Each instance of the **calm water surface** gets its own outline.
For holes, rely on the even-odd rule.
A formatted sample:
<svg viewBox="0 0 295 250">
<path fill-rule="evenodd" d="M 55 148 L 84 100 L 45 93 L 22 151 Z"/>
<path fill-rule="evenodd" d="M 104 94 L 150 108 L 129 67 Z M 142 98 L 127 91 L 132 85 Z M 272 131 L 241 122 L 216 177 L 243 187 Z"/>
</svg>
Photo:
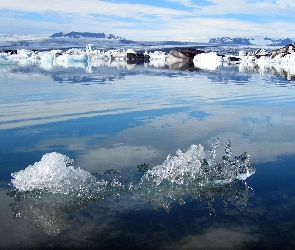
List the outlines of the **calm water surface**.
<svg viewBox="0 0 295 250">
<path fill-rule="evenodd" d="M 295 83 L 271 72 L 263 74 L 240 69 L 236 66 L 219 68 L 214 71 L 197 70 L 191 71 L 172 70 L 168 68 L 156 68 L 139 65 L 135 67 L 94 67 L 85 69 L 83 64 L 74 67 L 49 69 L 26 65 L 20 66 L 0 66 L 0 143 L 0 208 L 0 248 L 88 248 L 92 247 L 104 249 L 123 248 L 151 249 L 166 248 L 241 248 L 245 249 L 262 248 L 295 248 L 295 112 Z M 204 192 L 199 199 L 192 199 L 189 193 L 183 193 L 182 202 L 172 202 L 168 213 L 156 198 L 165 195 L 165 190 L 158 190 L 153 194 L 146 194 L 144 190 L 137 192 L 110 193 L 101 198 L 87 202 L 61 195 L 24 193 L 14 194 L 10 192 L 11 173 L 19 171 L 39 161 L 45 153 L 58 152 L 68 156 L 75 161 L 74 165 L 105 179 L 117 176 L 122 183 L 138 182 L 143 174 L 137 166 L 162 164 L 168 154 L 175 155 L 177 148 L 185 151 L 193 144 L 203 144 L 208 151 L 216 136 L 221 140 L 217 150 L 217 160 L 222 157 L 227 140 L 231 141 L 233 155 L 239 155 L 246 150 L 250 155 L 251 164 L 256 167 L 256 172 L 245 181 L 237 182 Z"/>
</svg>

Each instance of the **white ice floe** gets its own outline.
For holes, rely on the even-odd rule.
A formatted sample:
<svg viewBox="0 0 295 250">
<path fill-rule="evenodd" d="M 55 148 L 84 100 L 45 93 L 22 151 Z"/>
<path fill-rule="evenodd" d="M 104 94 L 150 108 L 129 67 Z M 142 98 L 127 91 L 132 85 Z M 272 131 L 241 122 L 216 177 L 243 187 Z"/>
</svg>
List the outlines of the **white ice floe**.
<svg viewBox="0 0 295 250">
<path fill-rule="evenodd" d="M 217 55 L 218 54 L 214 52 L 210 52 L 208 53 L 204 53 L 198 54 L 194 57 L 193 62 L 195 67 L 198 68 L 208 70 L 215 70 L 222 65 L 222 57 Z"/>
<path fill-rule="evenodd" d="M 17 64 L 18 62 L 12 58 L 11 57 L 9 54 L 5 53 L 0 53 L 0 65 L 7 64 Z"/>
<path fill-rule="evenodd" d="M 294 44 L 290 44 L 281 48 L 272 50 L 268 52 L 263 49 L 259 49 L 255 51 L 245 52 L 247 51 L 240 51 L 239 54 L 239 58 L 240 58 L 242 62 L 254 63 L 260 65 L 264 65 L 269 64 L 267 65 L 282 64 L 295 64 L 295 46 Z"/>
<path fill-rule="evenodd" d="M 17 50 L 17 53 L 4 52 L 0 53 L 0 64 L 5 65 L 37 65 L 44 69 L 49 70 L 55 67 L 78 68 L 84 68 L 87 72 L 91 72 L 91 67 L 95 66 L 121 67 L 130 70 L 134 68 L 138 62 L 144 62 L 146 67 L 168 67 L 172 70 L 185 69 L 192 64 L 196 68 L 206 70 L 215 70 L 220 67 L 235 64 L 239 65 L 239 68 L 243 70 L 248 69 L 261 73 L 268 72 L 284 72 L 279 75 L 287 75 L 288 80 L 294 79 L 295 65 L 295 45 L 291 44 L 281 48 L 268 51 L 264 49 L 260 49 L 253 51 L 248 51 L 242 50 L 236 55 L 226 54 L 221 56 L 215 52 L 207 52 L 195 49 L 171 50 L 169 54 L 159 50 L 152 52 L 145 51 L 143 54 L 138 53 L 132 48 L 127 49 L 123 47 L 117 49 L 99 50 L 92 44 L 88 44 L 85 49 L 81 49 L 73 48 L 66 50 L 32 51 L 24 49 Z"/>
</svg>

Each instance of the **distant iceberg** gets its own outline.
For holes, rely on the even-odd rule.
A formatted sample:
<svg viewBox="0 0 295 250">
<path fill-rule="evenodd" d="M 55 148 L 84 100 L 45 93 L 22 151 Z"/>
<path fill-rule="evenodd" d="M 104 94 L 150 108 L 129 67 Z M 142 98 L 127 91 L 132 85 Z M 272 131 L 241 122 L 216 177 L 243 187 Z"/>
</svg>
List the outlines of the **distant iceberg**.
<svg viewBox="0 0 295 250">
<path fill-rule="evenodd" d="M 264 48 L 254 50 L 250 47 L 246 47 L 239 51 L 236 47 L 234 54 L 231 49 L 225 54 L 221 47 L 209 47 L 204 50 L 193 48 L 171 49 L 169 53 L 160 49 L 149 52 L 145 50 L 144 52 L 139 52 L 132 48 L 119 47 L 118 49 L 106 49 L 108 50 L 97 49 L 95 45 L 91 44 L 87 44 L 85 48 L 73 48 L 65 50 L 59 49 L 44 51 L 20 49 L 16 50 L 6 50 L 0 53 L 0 64 L 29 65 L 37 65 L 44 69 L 49 70 L 57 66 L 67 68 L 74 67 L 80 67 L 90 71 L 93 66 L 97 67 L 101 66 L 123 67 L 127 69 L 132 69 L 138 64 L 143 64 L 148 67 L 168 67 L 172 70 L 187 70 L 191 71 L 200 69 L 213 71 L 220 67 L 236 64 L 242 65 L 241 68 L 248 68 L 256 71 L 257 67 L 261 72 L 268 72 L 268 69 L 275 67 L 277 72 L 287 69 L 288 80 L 294 79 L 295 63 L 295 44 L 289 44 L 279 49 L 267 50 Z"/>
<path fill-rule="evenodd" d="M 267 52 L 263 49 L 259 49 L 255 51 L 245 52 L 247 51 L 240 51 L 238 58 L 239 57 L 240 58 L 242 62 L 251 62 L 259 64 L 264 63 L 270 63 L 268 64 L 275 63 L 285 64 L 290 63 L 295 63 L 295 45 L 293 44 L 289 44 L 281 48 L 272 50 Z"/>
</svg>

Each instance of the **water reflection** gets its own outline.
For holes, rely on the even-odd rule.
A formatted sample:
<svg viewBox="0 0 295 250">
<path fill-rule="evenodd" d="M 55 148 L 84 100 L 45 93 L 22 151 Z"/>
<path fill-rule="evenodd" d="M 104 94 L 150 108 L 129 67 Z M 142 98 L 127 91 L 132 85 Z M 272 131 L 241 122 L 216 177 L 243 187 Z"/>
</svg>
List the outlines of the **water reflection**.
<svg viewBox="0 0 295 250">
<path fill-rule="evenodd" d="M 42 229 L 46 234 L 51 235 L 56 235 L 66 228 L 70 222 L 71 219 L 70 214 L 76 212 L 91 202 L 89 201 L 81 200 L 77 198 L 71 196 L 60 194 L 54 194 L 46 192 L 7 192 L 8 196 L 14 197 L 14 202 L 10 204 L 10 206 L 14 214 L 14 219 L 21 219 L 33 223 Z"/>
<path fill-rule="evenodd" d="M 163 157 L 173 150 L 169 145 L 163 142 L 170 142 L 172 147 L 183 147 L 193 142 L 191 133 L 199 140 L 203 141 L 212 135 L 207 132 L 211 131 L 227 138 L 231 138 L 235 145 L 248 148 L 250 154 L 256 162 L 273 160 L 279 155 L 292 153 L 294 142 L 294 116 L 292 111 L 294 102 L 292 86 L 282 88 L 256 75 L 250 74 L 248 83 L 235 82 L 234 77 L 225 84 L 213 84 L 209 78 L 220 76 L 219 81 L 225 80 L 228 75 L 237 76 L 237 67 L 231 67 L 213 72 L 188 78 L 182 77 L 167 78 L 148 74 L 128 76 L 125 80 L 103 85 L 95 84 L 88 86 L 78 84 L 68 85 L 53 84 L 50 76 L 43 76 L 32 74 L 12 74 L 1 83 L 2 89 L 0 101 L 1 112 L 0 121 L 1 140 L 6 141 L 2 156 L 6 158 L 8 153 L 40 151 L 65 150 L 73 155 L 78 151 L 80 163 L 96 168 L 91 162 L 100 162 L 106 171 L 113 160 L 110 156 L 119 151 L 122 156 L 120 160 L 115 161 L 119 167 L 130 167 L 133 162 L 138 162 L 142 159 L 151 161 L 151 157 L 144 158 L 141 149 L 149 149 L 149 156 L 156 157 L 165 150 Z M 68 70 L 65 75 L 76 74 Z M 172 141 L 183 144 L 173 146 Z M 56 71 L 62 76 L 62 71 Z M 122 76 L 127 76 L 123 71 Z M 128 141 L 128 145 L 123 143 Z"/>
<path fill-rule="evenodd" d="M 124 208 L 119 206 L 120 210 L 116 211 L 116 204 L 120 203 L 120 195 L 124 195 L 118 190 L 103 194 L 92 199 L 83 199 L 73 196 L 61 194 L 54 194 L 47 192 L 36 191 L 30 192 L 7 192 L 8 195 L 14 198 L 14 202 L 10 204 L 15 219 L 22 219 L 34 224 L 42 229 L 47 235 L 56 235 L 60 233 L 65 229 L 69 227 L 77 212 L 86 207 L 96 203 L 100 200 L 103 202 L 107 195 L 111 195 L 111 201 L 101 205 L 106 207 L 113 213 L 121 213 L 122 208 L 127 211 L 133 208 L 135 204 L 141 203 L 142 211 L 146 211 L 147 207 L 146 202 L 150 203 L 155 210 L 164 209 L 168 212 L 171 210 L 176 198 L 175 193 L 178 193 L 179 197 L 178 201 L 181 206 L 195 199 L 200 201 L 207 200 L 207 208 L 210 215 L 216 215 L 214 204 L 214 199 L 219 196 L 222 200 L 225 210 L 229 204 L 233 205 L 240 210 L 246 207 L 248 201 L 254 194 L 253 189 L 247 185 L 246 181 L 237 181 L 224 185 L 218 185 L 210 187 L 201 187 L 193 183 L 181 186 L 174 185 L 153 187 L 153 193 L 150 187 L 146 189 L 141 188 L 140 195 L 141 200 L 138 200 L 138 193 L 129 193 L 128 202 L 124 201 Z"/>
<path fill-rule="evenodd" d="M 5 182 L 5 190 L 11 173 L 19 170 L 47 152 L 56 151 L 72 156 L 80 167 L 91 173 L 103 172 L 113 167 L 123 186 L 134 180 L 134 189 L 105 189 L 88 199 L 62 194 L 54 194 L 44 191 L 10 192 L 2 199 L 2 215 L 3 235 L 14 235 L 0 246 L 18 241 L 18 247 L 25 242 L 34 241 L 36 232 L 50 244 L 53 238 L 55 245 L 79 244 L 98 245 L 104 240 L 106 247 L 124 242 L 128 246 L 128 239 L 139 240 L 137 246 L 159 246 L 165 237 L 170 245 L 176 234 L 180 238 L 195 235 L 192 247 L 207 237 L 206 232 L 216 232 L 205 245 L 209 247 L 213 239 L 227 239 L 236 237 L 236 227 L 248 228 L 250 235 L 258 234 L 272 238 L 273 232 L 286 235 L 293 231 L 295 225 L 285 226 L 290 220 L 294 197 L 292 161 L 274 166 L 269 163 L 294 153 L 294 83 L 266 72 L 254 72 L 250 68 L 246 70 L 237 65 L 219 67 L 215 71 L 183 69 L 183 65 L 176 66 L 175 70 L 170 70 L 169 65 L 155 66 L 142 64 L 133 66 L 132 70 L 124 66 L 114 67 L 93 65 L 89 71 L 81 67 L 54 67 L 50 70 L 42 69 L 36 65 L 28 66 L 23 65 L 4 67 L 2 72 L 0 99 L 1 114 L 0 119 L 0 138 L 3 145 L 1 149 L 1 180 Z M 147 161 L 153 167 L 178 148 L 185 148 L 196 141 L 202 141 L 207 148 L 216 135 L 223 139 L 230 138 L 236 151 L 240 154 L 246 148 L 256 166 L 259 162 L 265 163 L 265 167 L 252 176 L 247 181 L 223 176 L 222 180 L 231 179 L 229 183 L 213 183 L 201 186 L 199 179 L 191 180 L 185 179 L 182 185 L 165 180 L 158 185 L 154 180 L 140 182 L 144 173 L 136 172 L 136 164 Z M 277 236 L 277 242 L 286 242 L 284 237 Z M 141 170 L 145 172 L 150 168 L 143 164 Z M 11 208 L 16 218 L 22 221 L 12 220 Z M 49 234 L 57 237 L 44 237 L 43 231 Z M 219 209 L 224 207 L 229 209 L 224 213 Z M 157 235 L 157 241 L 152 240 L 151 235 Z M 292 164 L 291 168 L 286 169 L 286 164 Z M 208 214 L 217 215 L 213 220 Z M 204 171 L 210 165 L 203 164 Z M 36 230 L 35 225 L 39 226 L 43 230 Z M 12 200 L 11 207 L 6 204 Z M 28 221 L 32 222 L 27 230 Z M 233 170 L 231 176 L 237 176 Z M 287 192 L 289 198 L 283 198 Z M 246 210 L 238 212 L 246 206 Z M 240 239 L 237 244 L 245 241 Z M 115 215 L 110 219 L 109 214 Z"/>
<path fill-rule="evenodd" d="M 241 64 L 238 66 L 239 70 L 239 72 L 245 72 L 250 71 L 254 72 L 258 74 L 267 74 L 280 77 L 288 81 L 294 81 L 295 79 L 295 66 L 292 64 L 282 64 L 266 65 L 248 64 L 244 63 L 246 64 Z"/>
<path fill-rule="evenodd" d="M 196 64 L 197 63 L 183 61 L 179 62 L 168 62 L 156 59 L 143 63 L 131 63 L 125 60 L 109 60 L 98 59 L 80 62 L 74 61 L 68 61 L 66 63 L 55 65 L 43 61 L 40 63 L 26 63 L 15 65 L 1 65 L 0 71 L 5 72 L 10 70 L 15 73 L 37 73 L 47 75 L 51 75 L 54 81 L 74 83 L 103 83 L 117 79 L 121 79 L 125 74 L 138 74 L 163 75 L 161 76 L 170 75 L 165 71 L 194 72 L 200 74 L 207 74 L 211 75 L 213 81 L 223 82 L 228 79 L 246 82 L 249 82 L 252 72 L 262 75 L 272 75 L 275 77 L 279 77 L 288 81 L 294 81 L 295 73 L 295 68 L 293 64 L 268 64 L 260 65 L 253 63 L 243 63 L 232 65 L 225 63 L 216 64 L 214 61 L 210 62 L 206 61 L 206 65 Z M 67 75 L 68 71 L 71 75 Z"/>
<path fill-rule="evenodd" d="M 224 209 L 227 209 L 228 204 L 232 204 L 240 210 L 246 207 L 248 200 L 253 197 L 254 193 L 253 189 L 244 181 L 237 181 L 223 185 L 201 186 L 196 183 L 186 183 L 186 185 L 180 186 L 176 184 L 153 186 L 142 185 L 141 197 L 152 205 L 154 209 L 159 210 L 164 208 L 168 213 L 172 208 L 173 204 L 177 202 L 182 205 L 195 199 L 200 201 L 207 200 L 207 207 L 210 215 L 216 216 L 214 205 L 214 199 L 218 196 L 221 198 L 224 205 Z"/>
</svg>

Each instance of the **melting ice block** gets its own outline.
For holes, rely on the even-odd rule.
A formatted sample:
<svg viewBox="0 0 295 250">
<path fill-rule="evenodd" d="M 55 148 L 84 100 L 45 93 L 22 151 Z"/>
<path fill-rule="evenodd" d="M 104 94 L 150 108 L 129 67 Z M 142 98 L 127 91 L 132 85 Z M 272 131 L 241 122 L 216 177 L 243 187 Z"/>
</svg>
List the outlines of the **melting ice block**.
<svg viewBox="0 0 295 250">
<path fill-rule="evenodd" d="M 35 165 L 30 165 L 25 169 L 18 172 L 12 174 L 13 179 L 11 181 L 14 187 L 20 191 L 45 190 L 49 192 L 55 193 L 72 194 L 83 195 L 88 192 L 94 190 L 99 190 L 101 186 L 106 183 L 100 182 L 92 175 L 88 172 L 79 168 L 75 168 L 69 165 L 74 162 L 68 156 L 55 152 L 44 154 L 40 161 L 33 164 Z"/>
<path fill-rule="evenodd" d="M 193 178 L 200 174 L 201 169 L 201 165 L 205 156 L 203 149 L 205 148 L 201 145 L 192 145 L 187 152 L 183 153 L 180 149 L 176 151 L 176 156 L 172 157 L 169 154 L 166 159 L 162 165 L 158 165 L 152 169 L 147 171 L 145 175 L 142 177 L 142 181 L 151 180 L 157 185 L 158 185 L 165 180 L 169 181 L 172 183 L 183 184 L 185 178 Z"/>
<path fill-rule="evenodd" d="M 206 70 L 215 70 L 222 65 L 222 57 L 217 55 L 215 52 L 208 52 L 210 53 L 205 53 L 197 54 L 193 59 L 194 67 Z"/>
<path fill-rule="evenodd" d="M 229 183 L 235 180 L 243 180 L 255 173 L 255 168 L 251 166 L 249 155 L 245 152 L 239 156 L 237 156 L 233 159 L 230 159 L 231 155 L 231 145 L 229 140 L 224 154 L 220 162 L 215 162 L 216 152 L 216 148 L 219 142 L 218 137 L 212 144 L 212 148 L 210 152 L 210 156 L 207 160 L 205 157 L 204 147 L 201 145 L 191 145 L 188 151 L 184 153 L 180 150 L 177 149 L 176 156 L 172 157 L 169 155 L 163 164 L 155 166 L 153 169 L 148 170 L 142 178 L 140 182 L 152 182 L 158 185 L 166 181 L 178 184 L 183 184 L 187 181 L 196 180 L 200 186 L 215 184 L 220 184 Z"/>
<path fill-rule="evenodd" d="M 68 156 L 55 152 L 44 154 L 41 160 L 16 173 L 12 173 L 12 183 L 14 189 L 7 193 L 16 198 L 13 208 L 17 217 L 33 221 L 44 228 L 48 234 L 58 234 L 60 230 L 67 221 L 67 213 L 81 208 L 106 197 L 114 195 L 118 197 L 123 193 L 131 195 L 130 201 L 133 202 L 139 197 L 149 203 L 156 209 L 164 208 L 168 213 L 176 200 L 182 205 L 188 199 L 207 199 L 210 214 L 214 215 L 215 211 L 213 207 L 214 195 L 219 195 L 222 199 L 224 204 L 230 203 L 240 208 L 246 206 L 248 199 L 253 196 L 253 189 L 244 181 L 255 172 L 255 168 L 250 164 L 249 156 L 246 152 L 232 159 L 231 144 L 229 140 L 223 156 L 219 162 L 216 161 L 216 149 L 219 143 L 219 138 L 212 143 L 212 149 L 205 154 L 204 148 L 201 144 L 193 145 L 184 153 L 179 149 L 173 157 L 169 155 L 162 164 L 146 171 L 139 183 L 122 184 L 116 177 L 109 183 L 103 180 L 98 181 L 97 177 L 86 171 L 72 166 L 73 162 Z"/>
<path fill-rule="evenodd" d="M 231 146 L 229 140 L 224 154 L 220 162 L 215 162 L 216 152 L 216 148 L 220 139 L 216 139 L 212 144 L 209 158 L 205 158 L 204 147 L 201 145 L 192 145 L 187 152 L 177 151 L 174 157 L 168 156 L 164 163 L 153 168 L 147 171 L 141 179 L 140 186 L 140 197 L 152 204 L 155 209 L 164 208 L 168 213 L 173 203 L 177 201 L 182 205 L 189 196 L 192 199 L 207 199 L 210 214 L 214 215 L 215 211 L 213 207 L 214 195 L 219 194 L 225 205 L 229 202 L 238 207 L 246 206 L 248 199 L 253 196 L 253 189 L 246 184 L 245 179 L 255 173 L 255 167 L 250 165 L 249 156 L 246 152 L 238 156 L 231 160 Z"/>
</svg>

